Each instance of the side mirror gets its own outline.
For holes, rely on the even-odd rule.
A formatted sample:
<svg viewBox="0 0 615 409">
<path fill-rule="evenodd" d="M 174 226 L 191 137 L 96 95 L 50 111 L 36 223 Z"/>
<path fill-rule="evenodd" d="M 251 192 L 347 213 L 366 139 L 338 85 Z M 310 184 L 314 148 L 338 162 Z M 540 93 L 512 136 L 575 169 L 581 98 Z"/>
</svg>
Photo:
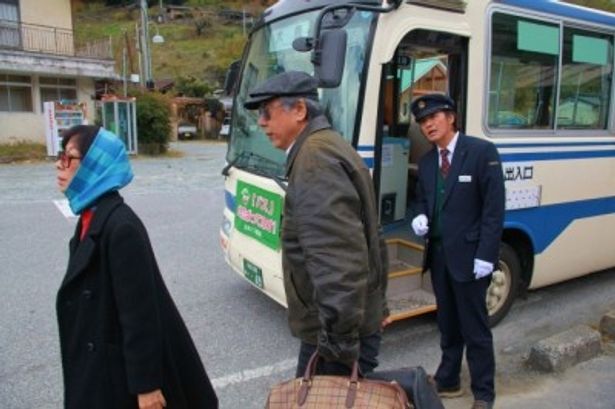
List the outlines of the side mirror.
<svg viewBox="0 0 615 409">
<path fill-rule="evenodd" d="M 230 64 L 226 74 L 224 83 L 223 87 L 225 95 L 232 95 L 235 90 L 241 66 L 241 60 L 236 60 Z"/>
<path fill-rule="evenodd" d="M 321 32 L 318 42 L 312 54 L 312 63 L 314 64 L 315 76 L 319 82 L 319 87 L 324 88 L 336 88 L 341 82 L 345 64 L 347 37 L 346 31 L 342 29 L 336 29 L 327 31 Z"/>
</svg>

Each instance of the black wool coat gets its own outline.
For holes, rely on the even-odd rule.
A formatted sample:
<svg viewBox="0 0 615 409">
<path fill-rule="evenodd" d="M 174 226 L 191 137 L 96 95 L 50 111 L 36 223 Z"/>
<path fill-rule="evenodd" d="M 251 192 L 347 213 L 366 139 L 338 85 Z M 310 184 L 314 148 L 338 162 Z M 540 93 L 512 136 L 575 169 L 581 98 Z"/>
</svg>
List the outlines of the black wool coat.
<svg viewBox="0 0 615 409">
<path fill-rule="evenodd" d="M 169 409 L 218 408 L 217 398 L 189 333 L 163 281 L 144 225 L 118 193 L 114 191 L 98 200 L 87 235 L 80 241 L 81 220 L 69 245 L 70 255 L 66 275 L 57 294 L 57 313 L 63 369 L 66 409 L 137 409 L 137 394 L 161 389 Z"/>
</svg>

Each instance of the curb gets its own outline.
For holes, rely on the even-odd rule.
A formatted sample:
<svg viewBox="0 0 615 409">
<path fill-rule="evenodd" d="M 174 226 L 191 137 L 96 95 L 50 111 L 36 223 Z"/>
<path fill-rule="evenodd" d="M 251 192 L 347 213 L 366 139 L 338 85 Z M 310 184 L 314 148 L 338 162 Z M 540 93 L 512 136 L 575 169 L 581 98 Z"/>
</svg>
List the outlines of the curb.
<svg viewBox="0 0 615 409">
<path fill-rule="evenodd" d="M 599 329 L 602 335 L 610 338 L 611 339 L 615 340 L 615 309 L 606 313 L 602 318 L 600 322 Z"/>
<path fill-rule="evenodd" d="M 539 341 L 532 347 L 527 362 L 530 367 L 545 372 L 560 372 L 578 363 L 594 358 L 602 352 L 601 337 L 600 332 L 585 325 L 578 325 L 568 330 Z M 615 313 L 614 315 L 613 326 L 615 330 Z"/>
</svg>

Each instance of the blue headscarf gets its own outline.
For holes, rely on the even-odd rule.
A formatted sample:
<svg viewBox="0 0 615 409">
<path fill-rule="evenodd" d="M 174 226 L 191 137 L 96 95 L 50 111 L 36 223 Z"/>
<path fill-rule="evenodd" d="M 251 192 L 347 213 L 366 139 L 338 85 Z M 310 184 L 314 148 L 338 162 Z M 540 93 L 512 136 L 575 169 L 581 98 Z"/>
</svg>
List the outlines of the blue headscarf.
<svg viewBox="0 0 615 409">
<path fill-rule="evenodd" d="M 132 180 L 133 175 L 124 144 L 116 135 L 109 131 L 101 128 L 86 154 L 82 159 L 81 164 L 65 192 L 65 196 L 68 198 L 70 207 L 75 214 L 79 214 L 90 206 L 105 193 L 118 190 L 127 185 Z"/>
</svg>

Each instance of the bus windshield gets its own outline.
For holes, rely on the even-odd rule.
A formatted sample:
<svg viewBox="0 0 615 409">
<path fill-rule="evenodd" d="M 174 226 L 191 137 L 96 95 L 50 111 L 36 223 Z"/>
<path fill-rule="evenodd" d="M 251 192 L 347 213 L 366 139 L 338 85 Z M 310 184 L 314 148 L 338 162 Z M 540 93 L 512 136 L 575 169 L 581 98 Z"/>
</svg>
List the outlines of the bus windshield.
<svg viewBox="0 0 615 409">
<path fill-rule="evenodd" d="M 258 125 L 258 112 L 244 109 L 243 104 L 254 87 L 274 75 L 291 70 L 303 71 L 313 75 L 313 66 L 310 60 L 311 53 L 295 51 L 291 46 L 294 38 L 311 36 L 318 10 L 274 22 L 261 28 L 253 34 L 244 62 L 242 79 L 233 108 L 231 134 L 227 161 L 237 167 L 258 174 L 270 177 L 280 177 L 284 175 L 285 153 L 273 147 Z M 341 83 L 337 88 L 320 89 L 320 102 L 333 127 L 348 140 L 352 142 L 358 110 L 361 78 L 364 71 L 367 48 L 371 43 L 373 12 L 355 12 L 344 28 L 348 34 L 345 69 Z"/>
</svg>

